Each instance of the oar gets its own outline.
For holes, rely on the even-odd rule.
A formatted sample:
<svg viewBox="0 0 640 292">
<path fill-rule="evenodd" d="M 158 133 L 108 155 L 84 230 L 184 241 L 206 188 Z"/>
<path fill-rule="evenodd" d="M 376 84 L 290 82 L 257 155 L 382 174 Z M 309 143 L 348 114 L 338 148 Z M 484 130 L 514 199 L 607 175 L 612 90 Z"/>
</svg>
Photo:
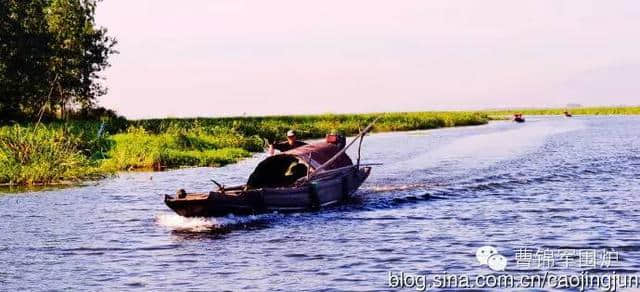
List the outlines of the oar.
<svg viewBox="0 0 640 292">
<path fill-rule="evenodd" d="M 318 173 L 325 168 L 335 161 L 339 156 L 346 152 L 346 150 L 356 142 L 359 138 L 362 139 L 362 137 L 372 129 L 374 124 L 382 117 L 380 115 L 363 130 L 347 145 L 330 159 L 328 160 L 323 164 L 314 170 L 315 171 L 311 174 L 311 178 L 314 174 Z"/>
</svg>

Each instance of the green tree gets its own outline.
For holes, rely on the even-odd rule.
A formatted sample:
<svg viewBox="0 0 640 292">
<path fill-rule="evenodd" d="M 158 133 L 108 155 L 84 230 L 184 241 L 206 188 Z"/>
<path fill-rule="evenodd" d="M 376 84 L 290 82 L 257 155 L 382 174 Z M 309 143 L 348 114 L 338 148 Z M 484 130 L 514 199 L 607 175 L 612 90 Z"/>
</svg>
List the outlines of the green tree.
<svg viewBox="0 0 640 292">
<path fill-rule="evenodd" d="M 100 72 L 109 66 L 108 57 L 117 52 L 113 49 L 117 40 L 108 36 L 106 29 L 96 26 L 94 18 L 97 0 L 0 0 L 0 122 L 12 119 L 37 119 L 41 111 L 45 109 L 50 116 L 58 112 L 63 118 L 67 107 L 86 110 L 95 106 L 96 98 L 106 93 L 106 89 L 100 82 Z"/>
<path fill-rule="evenodd" d="M 50 2 L 46 0 L 20 1 L 5 0 L 0 0 L 0 120 L 20 119 L 27 115 L 32 115 L 45 104 L 48 89 L 52 79 L 49 68 L 52 51 L 50 47 L 52 39 L 47 26 L 44 10 Z"/>
<path fill-rule="evenodd" d="M 108 57 L 115 52 L 114 47 L 117 41 L 113 38 L 106 35 L 106 29 L 96 27 L 94 17 L 97 2 L 90 0 L 52 0 L 47 12 L 47 21 L 53 40 L 51 47 L 54 53 L 51 63 L 50 72 L 58 77 L 58 87 L 56 91 L 54 100 L 62 115 L 64 115 L 66 106 L 71 105 L 78 106 L 84 109 L 94 107 L 96 98 L 106 93 L 106 89 L 100 82 L 100 77 L 98 73 L 109 66 Z"/>
</svg>

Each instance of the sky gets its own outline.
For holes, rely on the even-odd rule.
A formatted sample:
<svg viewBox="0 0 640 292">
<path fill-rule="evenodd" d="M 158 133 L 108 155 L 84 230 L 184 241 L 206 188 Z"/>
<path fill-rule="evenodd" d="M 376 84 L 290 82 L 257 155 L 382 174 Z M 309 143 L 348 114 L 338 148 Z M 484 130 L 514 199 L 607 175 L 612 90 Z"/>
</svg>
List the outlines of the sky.
<svg viewBox="0 0 640 292">
<path fill-rule="evenodd" d="M 453 110 L 516 107 L 562 107 L 569 103 L 588 105 L 637 105 L 640 93 L 640 2 L 631 0 L 594 1 L 586 0 L 482 0 L 325 1 L 283 0 L 257 1 L 229 0 L 147 1 L 108 0 L 100 2 L 95 21 L 118 39 L 119 54 L 111 58 L 112 66 L 103 73 L 109 93 L 99 99 L 100 104 L 113 109 L 130 118 L 144 118 L 403 111 Z"/>
</svg>

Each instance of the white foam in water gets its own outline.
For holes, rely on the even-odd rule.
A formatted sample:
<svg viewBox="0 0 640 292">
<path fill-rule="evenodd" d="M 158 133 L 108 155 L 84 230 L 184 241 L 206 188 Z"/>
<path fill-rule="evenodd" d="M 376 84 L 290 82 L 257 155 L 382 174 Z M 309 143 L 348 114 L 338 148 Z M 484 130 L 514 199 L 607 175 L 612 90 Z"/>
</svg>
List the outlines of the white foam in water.
<svg viewBox="0 0 640 292">
<path fill-rule="evenodd" d="M 162 226 L 175 231 L 198 232 L 205 232 L 233 225 L 248 223 L 259 219 L 259 217 L 254 215 L 237 217 L 232 215 L 224 217 L 210 217 L 212 218 L 194 217 L 190 218 L 181 216 L 176 214 L 160 214 L 156 216 L 156 222 Z"/>
<path fill-rule="evenodd" d="M 421 184 L 410 184 L 388 185 L 376 185 L 368 187 L 364 187 L 361 189 L 371 190 L 369 191 L 378 192 L 398 191 L 407 190 L 412 190 L 418 188 L 424 188 L 428 186 L 433 186 L 429 184 L 419 183 Z"/>
</svg>

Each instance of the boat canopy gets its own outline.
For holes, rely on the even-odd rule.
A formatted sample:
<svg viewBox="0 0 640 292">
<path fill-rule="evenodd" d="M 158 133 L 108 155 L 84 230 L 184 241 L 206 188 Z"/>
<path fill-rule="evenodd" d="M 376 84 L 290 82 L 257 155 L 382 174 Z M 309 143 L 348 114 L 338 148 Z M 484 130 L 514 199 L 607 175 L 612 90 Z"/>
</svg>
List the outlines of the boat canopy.
<svg viewBox="0 0 640 292">
<path fill-rule="evenodd" d="M 328 143 L 322 142 L 303 146 L 269 157 L 259 163 L 247 182 L 247 187 L 251 189 L 266 187 L 283 187 L 291 185 L 301 178 L 306 176 L 308 172 L 314 170 L 330 159 L 341 150 L 338 146 Z M 323 170 L 328 170 L 353 165 L 352 161 L 346 154 L 342 153 L 339 157 Z"/>
</svg>

